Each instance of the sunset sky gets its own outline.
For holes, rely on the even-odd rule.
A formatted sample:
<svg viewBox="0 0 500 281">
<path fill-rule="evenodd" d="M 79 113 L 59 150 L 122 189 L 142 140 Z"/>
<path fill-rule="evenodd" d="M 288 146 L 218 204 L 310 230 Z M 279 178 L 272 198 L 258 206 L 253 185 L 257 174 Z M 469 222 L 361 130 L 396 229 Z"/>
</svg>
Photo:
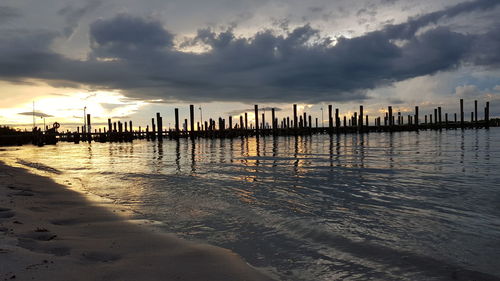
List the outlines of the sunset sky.
<svg viewBox="0 0 500 281">
<path fill-rule="evenodd" d="M 424 114 L 436 106 L 442 106 L 445 112 L 457 112 L 459 98 L 465 99 L 466 112 L 471 112 L 474 99 L 479 101 L 481 112 L 485 101 L 491 101 L 491 116 L 500 116 L 500 0 L 459 1 L 455 0 L 364 0 L 360 1 L 342 0 L 211 0 L 102 0 L 78 1 L 56 0 L 3 0 L 0 5 L 0 124 L 21 127 L 31 124 L 34 102 L 38 122 L 61 122 L 65 128 L 74 128 L 82 123 L 83 109 L 92 114 L 97 125 L 110 117 L 116 120 L 134 120 L 136 126 L 145 126 L 157 111 L 163 114 L 165 128 L 173 121 L 173 108 L 180 107 L 182 118 L 187 118 L 188 104 L 195 104 L 197 121 L 202 107 L 203 118 L 237 115 L 253 108 L 253 104 L 279 108 L 278 116 L 288 115 L 294 102 L 315 117 L 321 117 L 320 109 L 331 103 L 345 114 L 352 113 L 362 103 L 370 116 L 380 115 L 388 104 L 403 112 L 411 111 L 415 105 L 420 105 Z"/>
</svg>

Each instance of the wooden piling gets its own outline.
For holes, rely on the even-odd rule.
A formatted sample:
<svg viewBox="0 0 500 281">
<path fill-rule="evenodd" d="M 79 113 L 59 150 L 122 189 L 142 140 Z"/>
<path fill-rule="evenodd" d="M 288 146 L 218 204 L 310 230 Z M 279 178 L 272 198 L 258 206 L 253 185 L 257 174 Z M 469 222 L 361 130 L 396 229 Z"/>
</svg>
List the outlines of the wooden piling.
<svg viewBox="0 0 500 281">
<path fill-rule="evenodd" d="M 388 113 L 389 125 L 392 129 L 393 124 L 394 126 L 393 122 L 392 107 L 393 106 L 388 106 Z"/>
<path fill-rule="evenodd" d="M 463 99 L 460 99 L 460 124 L 461 128 L 464 128 L 464 114 L 463 103 Z"/>
<path fill-rule="evenodd" d="M 190 129 L 191 135 L 193 138 L 195 133 L 194 122 L 195 122 L 194 119 L 194 105 L 190 105 Z"/>
<path fill-rule="evenodd" d="M 297 120 L 298 122 L 297 109 L 297 104 L 293 104 L 293 117 L 294 117 L 293 121 L 293 125 L 296 130 L 298 128 L 298 124 Z"/>
<path fill-rule="evenodd" d="M 162 119 L 159 112 L 156 113 L 157 129 L 157 135 L 159 140 L 162 140 L 163 138 L 163 128 Z"/>
<path fill-rule="evenodd" d="M 248 130 L 248 118 L 247 114 L 248 116 L 247 112 L 245 112 L 244 117 L 245 127 L 244 125 L 245 130 Z"/>
<path fill-rule="evenodd" d="M 276 127 L 277 123 L 276 125 L 275 114 L 275 108 L 272 108 L 271 110 L 272 126 L 272 130 L 275 131 L 276 129 Z"/>
<path fill-rule="evenodd" d="M 490 124 L 488 123 L 490 123 L 489 118 L 490 120 L 489 115 L 490 115 L 489 108 L 489 102 L 486 102 L 485 113 L 485 124 L 486 122 L 485 127 L 488 128 L 489 128 Z"/>
<path fill-rule="evenodd" d="M 332 105 L 328 105 L 328 115 L 329 129 L 332 130 L 333 126 L 332 110 Z"/>
<path fill-rule="evenodd" d="M 180 127 L 179 120 L 179 109 L 177 108 L 174 109 L 175 126 L 175 130 L 176 134 L 179 134 L 179 125 Z"/>
<path fill-rule="evenodd" d="M 478 117 L 477 100 L 474 101 L 474 106 L 475 120 L 474 120 L 477 126 L 478 121 Z"/>
<path fill-rule="evenodd" d="M 256 103 L 254 106 L 255 122 L 255 129 L 257 135 L 259 132 L 259 121 L 258 110 L 258 106 Z"/>
<path fill-rule="evenodd" d="M 362 130 L 363 130 L 363 115 L 364 117 L 363 109 L 363 105 L 360 105 L 359 114 L 359 129 Z"/>
</svg>

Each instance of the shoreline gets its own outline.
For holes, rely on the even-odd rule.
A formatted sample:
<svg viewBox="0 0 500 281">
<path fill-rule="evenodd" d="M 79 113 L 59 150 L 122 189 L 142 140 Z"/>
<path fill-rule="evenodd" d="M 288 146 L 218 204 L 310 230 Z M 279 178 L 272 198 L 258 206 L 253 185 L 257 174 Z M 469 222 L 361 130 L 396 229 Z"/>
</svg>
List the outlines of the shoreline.
<svg viewBox="0 0 500 281">
<path fill-rule="evenodd" d="M 272 278 L 252 267 L 234 252 L 214 246 L 186 241 L 181 239 L 132 222 L 108 209 L 88 200 L 81 194 L 55 182 L 50 178 L 32 174 L 25 169 L 8 166 L 0 160 L 0 280 L 200 280 L 273 280 Z"/>
</svg>

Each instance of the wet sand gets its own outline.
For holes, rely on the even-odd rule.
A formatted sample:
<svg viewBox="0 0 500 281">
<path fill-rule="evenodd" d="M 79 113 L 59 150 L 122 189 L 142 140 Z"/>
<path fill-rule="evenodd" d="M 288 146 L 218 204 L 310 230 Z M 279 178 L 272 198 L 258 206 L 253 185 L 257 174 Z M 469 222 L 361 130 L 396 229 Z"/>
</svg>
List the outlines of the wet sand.
<svg viewBox="0 0 500 281">
<path fill-rule="evenodd" d="M 116 214 L 117 210 L 109 209 L 89 200 L 80 193 L 58 184 L 48 178 L 30 174 L 26 170 L 7 166 L 0 162 L 0 280 L 194 280 L 273 280 L 271 278 L 248 265 L 236 254 L 228 250 L 213 246 L 192 243 L 158 231 L 151 227 L 142 226 L 127 220 L 125 216 Z"/>
</svg>

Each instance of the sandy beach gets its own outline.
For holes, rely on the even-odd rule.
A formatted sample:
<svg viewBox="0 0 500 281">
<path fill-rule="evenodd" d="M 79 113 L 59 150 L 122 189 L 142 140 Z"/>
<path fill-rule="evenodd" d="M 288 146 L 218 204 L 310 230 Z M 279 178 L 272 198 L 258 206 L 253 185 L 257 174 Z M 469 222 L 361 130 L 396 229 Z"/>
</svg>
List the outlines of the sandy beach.
<svg viewBox="0 0 500 281">
<path fill-rule="evenodd" d="M 228 250 L 209 245 L 197 244 L 180 239 L 172 235 L 162 233 L 150 227 L 142 226 L 127 220 L 125 216 L 117 215 L 115 211 L 88 200 L 84 195 L 56 183 L 49 178 L 33 175 L 22 169 L 7 166 L 0 162 L 0 280 L 271 280 L 273 279 L 251 267 L 236 254 Z"/>
</svg>

